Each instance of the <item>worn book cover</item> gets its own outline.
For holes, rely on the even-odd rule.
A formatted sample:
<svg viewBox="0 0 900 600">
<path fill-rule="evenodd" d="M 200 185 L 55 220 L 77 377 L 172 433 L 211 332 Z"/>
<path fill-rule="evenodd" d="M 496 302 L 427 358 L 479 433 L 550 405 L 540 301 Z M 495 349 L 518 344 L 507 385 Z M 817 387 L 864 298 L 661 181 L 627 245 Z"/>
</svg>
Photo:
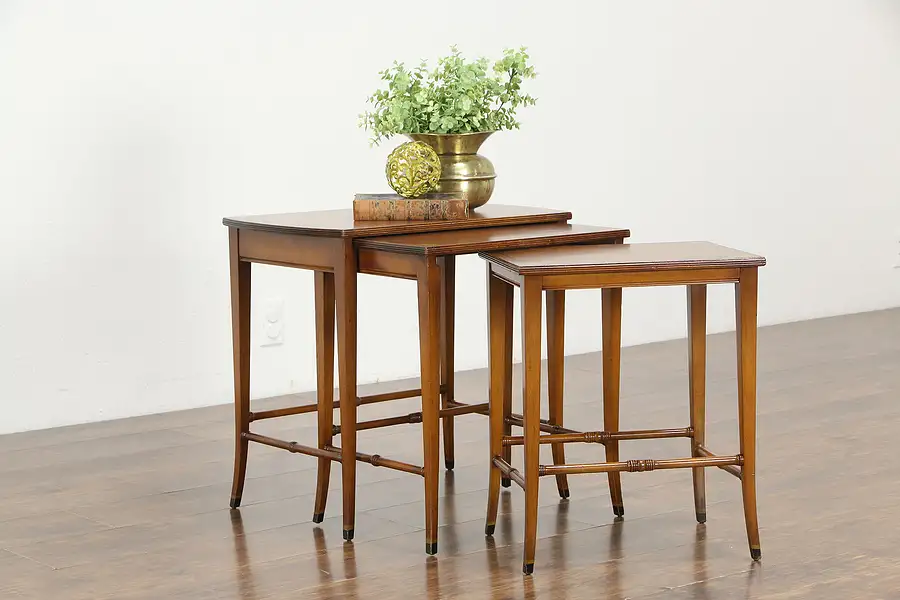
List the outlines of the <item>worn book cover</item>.
<svg viewBox="0 0 900 600">
<path fill-rule="evenodd" d="M 443 194 L 433 193 L 417 198 L 404 198 L 396 194 L 357 194 L 354 199 L 353 206 L 353 215 L 355 221 L 399 221 L 422 220 L 452 220 L 465 219 L 468 215 L 468 201 L 452 194 Z"/>
</svg>

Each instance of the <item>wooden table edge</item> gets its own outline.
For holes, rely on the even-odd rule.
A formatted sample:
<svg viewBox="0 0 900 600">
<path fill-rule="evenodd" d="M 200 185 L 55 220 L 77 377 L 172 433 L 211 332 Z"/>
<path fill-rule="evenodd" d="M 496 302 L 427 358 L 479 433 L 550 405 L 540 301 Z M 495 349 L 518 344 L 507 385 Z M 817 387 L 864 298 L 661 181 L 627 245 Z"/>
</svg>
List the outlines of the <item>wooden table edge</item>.
<svg viewBox="0 0 900 600">
<path fill-rule="evenodd" d="M 383 221 L 381 226 L 359 230 L 310 228 L 254 223 L 240 220 L 234 217 L 223 218 L 222 222 L 226 227 L 239 229 L 291 235 L 301 235 L 315 237 L 335 237 L 347 239 L 357 239 L 395 235 L 405 235 L 431 233 L 442 231 L 459 230 L 521 225 L 542 224 L 568 221 L 572 219 L 572 211 L 558 211 L 547 209 L 555 212 L 540 213 L 532 215 L 475 220 L 464 219 L 449 221 Z M 409 231 L 410 223 L 423 223 L 420 228 Z M 445 228 L 444 224 L 453 223 L 453 227 Z"/>
<path fill-rule="evenodd" d="M 418 246 L 398 244 L 382 240 L 376 241 L 369 238 L 360 239 L 356 244 L 358 248 L 378 251 L 425 256 L 437 256 L 471 254 L 476 252 L 487 253 L 499 250 L 515 250 L 537 248 L 551 246 L 577 244 L 607 240 L 615 240 L 628 238 L 631 234 L 630 229 L 611 229 L 607 231 L 594 231 L 569 234 L 540 236 L 520 239 L 500 240 L 462 245 Z M 565 243 L 554 243 L 563 239 Z"/>
<path fill-rule="evenodd" d="M 763 257 L 749 258 L 740 260 L 722 261 L 711 260 L 685 261 L 660 266 L 654 262 L 605 265 L 601 267 L 594 265 L 561 265 L 526 267 L 518 267 L 493 255 L 489 251 L 479 252 L 479 257 L 487 261 L 501 266 L 519 275 L 593 274 L 628 272 L 648 272 L 678 270 L 743 268 L 760 267 L 765 266 L 767 260 Z"/>
</svg>

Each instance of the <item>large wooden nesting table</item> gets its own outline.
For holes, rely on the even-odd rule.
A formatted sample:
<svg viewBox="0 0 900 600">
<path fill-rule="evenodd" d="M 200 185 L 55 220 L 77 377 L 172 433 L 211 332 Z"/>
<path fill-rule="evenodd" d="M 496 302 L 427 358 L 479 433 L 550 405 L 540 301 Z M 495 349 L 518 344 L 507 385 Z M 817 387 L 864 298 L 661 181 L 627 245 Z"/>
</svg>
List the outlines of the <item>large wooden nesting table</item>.
<svg viewBox="0 0 900 600">
<path fill-rule="evenodd" d="M 453 468 L 453 417 L 469 413 L 487 414 L 487 403 L 469 405 L 454 400 L 453 367 L 455 264 L 456 255 L 568 244 L 620 243 L 631 234 L 627 229 L 570 225 L 571 213 L 559 210 L 487 204 L 460 221 L 353 222 L 351 210 L 339 210 L 229 218 L 222 221 L 229 228 L 235 401 L 235 459 L 231 507 L 240 506 L 246 472 L 248 448 L 251 441 L 319 458 L 318 477 L 313 521 L 320 522 L 324 516 L 332 460 L 342 463 L 343 519 L 344 539 L 350 540 L 354 537 L 356 461 L 422 475 L 425 483 L 426 525 L 426 551 L 433 554 L 437 549 L 439 452 L 440 445 L 439 422 L 443 420 L 446 467 Z M 314 270 L 316 310 L 317 404 L 254 412 L 250 410 L 250 286 L 252 262 Z M 363 397 L 357 397 L 357 273 L 417 280 L 420 340 L 421 388 Z M 356 434 L 358 430 L 422 421 L 424 466 L 410 464 L 356 451 Z M 311 412 L 318 413 L 318 439 L 315 447 L 253 433 L 250 426 L 253 421 Z M 418 396 L 422 398 L 422 413 L 357 423 L 358 405 Z M 337 345 L 340 401 L 333 398 L 335 315 L 337 319 Z M 340 426 L 333 424 L 333 408 L 340 408 Z M 336 434 L 341 434 L 341 447 L 333 445 Z"/>
</svg>

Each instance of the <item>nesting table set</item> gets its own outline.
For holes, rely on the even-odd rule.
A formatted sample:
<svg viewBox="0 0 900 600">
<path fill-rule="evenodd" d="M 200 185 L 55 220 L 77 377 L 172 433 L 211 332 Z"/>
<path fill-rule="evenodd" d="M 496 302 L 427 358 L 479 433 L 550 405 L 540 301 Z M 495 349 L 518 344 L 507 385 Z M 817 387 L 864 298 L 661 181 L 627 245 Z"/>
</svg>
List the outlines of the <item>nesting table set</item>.
<svg viewBox="0 0 900 600">
<path fill-rule="evenodd" d="M 555 475 L 561 497 L 568 497 L 567 473 L 608 473 L 614 515 L 624 515 L 620 473 L 676 468 L 693 468 L 696 519 L 706 521 L 704 467 L 719 467 L 740 478 L 751 558 L 760 559 L 755 484 L 756 359 L 757 268 L 766 262 L 760 257 L 708 243 L 626 244 L 628 229 L 569 224 L 571 212 L 490 204 L 471 212 L 467 219 L 451 221 L 354 222 L 350 209 L 223 219 L 229 230 L 235 401 L 235 460 L 231 507 L 240 507 L 250 441 L 319 458 L 313 522 L 323 521 L 332 460 L 342 464 L 343 520 L 344 540 L 354 539 L 357 461 L 419 475 L 424 478 L 426 553 L 437 553 L 440 446 L 442 428 L 445 468 L 453 469 L 453 423 L 456 416 L 474 413 L 489 415 L 490 476 L 485 532 L 493 535 L 500 488 L 516 481 L 526 495 L 524 573 L 533 572 L 536 538 L 539 476 Z M 688 292 L 690 425 L 679 429 L 622 431 L 618 430 L 622 287 L 686 285 Z M 253 262 L 315 271 L 317 404 L 253 412 L 250 405 L 250 268 Z M 417 281 L 421 380 L 420 388 L 368 396 L 357 396 L 357 277 L 360 272 Z M 564 427 L 562 389 L 564 345 L 565 289 L 602 288 L 603 431 L 582 432 Z M 740 449 L 736 455 L 715 455 L 705 445 L 706 285 L 712 283 L 735 283 Z M 487 264 L 490 387 L 487 402 L 466 405 L 454 398 L 454 340 L 455 256 L 478 253 Z M 423 466 L 357 451 L 357 431 L 421 421 L 423 434 Z M 251 432 L 253 421 L 316 412 L 319 432 L 314 446 L 286 441 Z M 618 461 L 618 441 L 683 437 L 691 440 L 690 458 Z M 523 414 L 512 413 L 513 287 L 519 287 L 522 307 Z M 421 413 L 358 422 L 359 405 L 421 396 Z M 576 442 L 603 444 L 607 461 L 595 464 L 566 464 L 563 444 Z M 542 304 L 545 293 L 547 306 L 549 413 L 544 420 L 540 414 Z M 521 471 L 511 466 L 511 447 L 515 444 L 524 446 L 524 467 Z M 553 465 L 539 465 L 539 444 L 552 444 Z M 337 321 L 338 401 L 334 401 L 335 316 Z M 334 423 L 335 408 L 340 409 L 340 425 Z M 514 426 L 522 429 L 522 435 L 512 435 Z"/>
</svg>

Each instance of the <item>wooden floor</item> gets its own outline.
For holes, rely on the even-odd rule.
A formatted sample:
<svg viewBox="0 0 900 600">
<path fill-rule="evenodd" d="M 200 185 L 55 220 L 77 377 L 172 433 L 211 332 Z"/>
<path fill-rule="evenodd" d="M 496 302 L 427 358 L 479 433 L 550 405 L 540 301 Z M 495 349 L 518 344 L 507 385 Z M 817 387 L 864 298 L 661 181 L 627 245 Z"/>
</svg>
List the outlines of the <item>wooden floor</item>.
<svg viewBox="0 0 900 600">
<path fill-rule="evenodd" d="M 657 598 L 661 600 L 755 598 L 900 598 L 900 309 L 765 328 L 760 333 L 759 497 L 763 563 L 749 560 L 737 481 L 723 471 L 708 470 L 708 523 L 699 527 L 694 520 L 690 470 L 624 474 L 625 521 L 613 522 L 605 475 L 570 476 L 571 499 L 560 502 L 552 478 L 543 479 L 536 572 L 532 578 L 521 575 L 523 497 L 520 489 L 504 490 L 495 538 L 483 537 L 486 481 L 486 418 L 472 415 L 458 419 L 456 468 L 443 481 L 439 556 L 424 555 L 422 481 L 419 477 L 360 464 L 356 541 L 342 543 L 337 468 L 325 523 L 311 524 L 316 460 L 252 445 L 247 484 L 241 511 L 228 510 L 232 453 L 231 407 L 225 406 L 0 437 L 0 599 L 122 599 L 455 598 Z M 623 353 L 623 428 L 680 427 L 688 425 L 685 341 L 626 348 Z M 708 446 L 718 453 L 736 452 L 735 355 L 732 334 L 710 337 Z M 600 430 L 599 354 L 588 354 L 567 359 L 567 423 Z M 360 449 L 418 461 L 420 427 L 409 425 L 361 433 Z M 689 455 L 687 440 L 625 442 L 623 459 Z M 257 429 L 297 440 L 315 440 L 315 417 L 308 415 L 260 423 Z M 459 373 L 457 388 L 460 401 L 485 401 L 486 371 Z M 570 462 L 602 458 L 601 446 L 584 444 L 567 447 Z M 415 410 L 415 400 L 366 407 L 365 416 Z M 410 387 L 407 383 L 370 386 L 363 393 Z M 259 401 L 258 406 L 275 407 L 298 398 Z"/>
</svg>

